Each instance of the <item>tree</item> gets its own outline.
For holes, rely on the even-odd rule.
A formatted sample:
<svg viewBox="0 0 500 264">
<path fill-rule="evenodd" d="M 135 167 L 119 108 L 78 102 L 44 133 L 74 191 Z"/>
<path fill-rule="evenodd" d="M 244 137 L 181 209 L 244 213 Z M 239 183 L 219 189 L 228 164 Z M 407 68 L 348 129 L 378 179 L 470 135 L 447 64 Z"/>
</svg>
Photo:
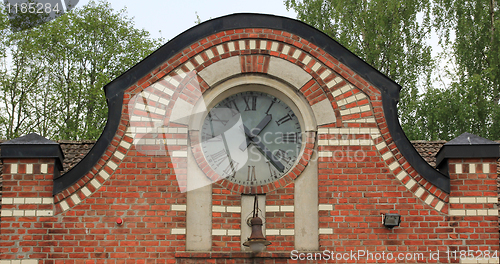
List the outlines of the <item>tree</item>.
<svg viewBox="0 0 500 264">
<path fill-rule="evenodd" d="M 10 139 L 31 132 L 37 132 L 42 135 L 54 139 L 96 139 L 104 128 L 107 116 L 107 107 L 104 95 L 103 86 L 130 68 L 161 45 L 162 39 L 151 39 L 147 31 L 134 28 L 134 21 L 127 17 L 125 10 L 115 12 L 106 1 L 97 2 L 91 1 L 88 5 L 74 9 L 57 19 L 30 30 L 13 33 L 5 29 L 1 32 L 6 36 L 3 69 L 0 73 L 0 80 L 4 80 L 0 93 L 5 105 L 0 105 L 1 116 L 8 116 L 7 120 L 0 119 L 0 136 Z"/>
<path fill-rule="evenodd" d="M 435 0 L 433 9 L 434 17 L 434 26 L 439 34 L 441 43 L 448 52 L 447 57 L 451 65 L 457 65 L 453 70 L 447 72 L 451 84 L 442 93 L 452 94 L 454 98 L 451 104 L 459 105 L 458 111 L 449 111 L 449 118 L 456 120 L 454 128 L 447 135 L 443 135 L 440 139 L 451 139 L 464 132 L 469 132 L 492 139 L 500 139 L 500 133 L 500 31 L 499 7 L 496 0 L 479 0 L 475 1 L 453 0 Z M 436 121 L 442 123 L 446 117 Z M 450 109 L 450 106 L 442 105 L 446 109 Z"/>
<path fill-rule="evenodd" d="M 285 0 L 286 7 L 296 10 L 299 19 L 321 30 L 330 36 L 371 65 L 400 84 L 404 88 L 399 105 L 399 110 L 402 126 L 409 138 L 417 138 L 421 136 L 420 130 L 414 127 L 417 120 L 416 112 L 420 91 L 429 85 L 433 64 L 430 47 L 426 42 L 430 35 L 430 2 L 426 0 L 380 0 L 364 1 L 320 0 L 304 1 L 296 0 Z"/>
</svg>

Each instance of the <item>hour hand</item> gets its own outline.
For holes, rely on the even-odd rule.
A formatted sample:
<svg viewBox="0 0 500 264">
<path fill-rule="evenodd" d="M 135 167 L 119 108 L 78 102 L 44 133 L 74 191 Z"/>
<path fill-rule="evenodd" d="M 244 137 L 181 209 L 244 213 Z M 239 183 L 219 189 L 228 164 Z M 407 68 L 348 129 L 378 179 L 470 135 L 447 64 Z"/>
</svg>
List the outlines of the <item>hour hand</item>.
<svg viewBox="0 0 500 264">
<path fill-rule="evenodd" d="M 271 163 L 275 167 L 281 172 L 285 171 L 284 170 L 284 166 L 272 153 L 261 141 L 253 137 L 251 137 L 249 129 L 245 126 L 243 125 L 244 130 L 249 142 L 253 142 L 256 146 L 266 157 Z"/>
<path fill-rule="evenodd" d="M 268 114 L 264 117 L 264 118 L 255 128 L 250 131 L 246 126 L 244 126 L 245 132 L 247 139 L 244 143 L 243 141 L 239 146 L 240 150 L 244 151 L 250 143 L 251 139 L 252 138 L 260 134 L 260 133 L 269 123 L 272 119 L 272 115 Z"/>
<path fill-rule="evenodd" d="M 283 172 L 285 168 L 283 164 L 274 156 L 270 150 L 265 147 L 265 146 L 260 140 L 258 141 L 254 139 L 252 139 L 252 142 L 256 144 L 257 148 L 261 150 L 265 155 L 272 165 L 281 172 Z"/>
</svg>

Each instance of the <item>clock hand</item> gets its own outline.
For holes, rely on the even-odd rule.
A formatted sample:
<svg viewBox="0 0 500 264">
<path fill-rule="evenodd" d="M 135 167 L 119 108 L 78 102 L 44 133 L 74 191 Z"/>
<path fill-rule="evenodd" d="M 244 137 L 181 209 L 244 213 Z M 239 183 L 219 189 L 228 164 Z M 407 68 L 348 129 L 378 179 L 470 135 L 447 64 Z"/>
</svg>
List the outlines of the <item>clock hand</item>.
<svg viewBox="0 0 500 264">
<path fill-rule="evenodd" d="M 250 131 L 249 129 L 248 134 L 246 130 L 245 133 L 249 139 L 255 137 L 260 134 L 260 132 L 268 125 L 272 118 L 272 116 L 271 114 L 267 114 L 261 122 L 253 129 Z M 239 147 L 241 149 L 240 150 L 244 151 L 247 147 L 250 142 L 248 141 L 250 140 L 245 140 L 245 142 L 242 142 Z M 244 128 L 247 130 L 248 130 L 246 127 Z"/>
<path fill-rule="evenodd" d="M 272 119 L 272 115 L 268 114 L 255 128 L 251 130 L 253 137 L 254 137 L 260 134 L 260 133 L 267 125 L 271 120 Z"/>
<path fill-rule="evenodd" d="M 260 140 L 258 140 L 251 136 L 249 129 L 244 125 L 243 125 L 246 136 L 248 137 L 250 141 L 254 143 L 259 150 L 264 154 L 271 163 L 275 167 L 281 172 L 283 172 L 285 167 L 284 166 Z"/>
<path fill-rule="evenodd" d="M 271 163 L 275 167 L 281 172 L 283 172 L 285 167 L 284 166 L 272 153 L 269 149 L 267 149 L 263 143 L 260 140 L 258 141 L 252 138 L 252 142 L 264 153 L 267 158 Z"/>
</svg>

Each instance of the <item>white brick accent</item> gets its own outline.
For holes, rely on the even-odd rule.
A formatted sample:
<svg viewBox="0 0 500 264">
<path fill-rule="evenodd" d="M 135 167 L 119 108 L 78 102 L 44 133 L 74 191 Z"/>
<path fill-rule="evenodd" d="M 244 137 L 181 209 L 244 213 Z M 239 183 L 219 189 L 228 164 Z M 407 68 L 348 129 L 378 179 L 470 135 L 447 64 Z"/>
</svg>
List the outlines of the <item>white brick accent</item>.
<svg viewBox="0 0 500 264">
<path fill-rule="evenodd" d="M 393 157 L 393 155 L 391 151 L 387 151 L 386 153 L 382 155 L 382 158 L 385 160 L 387 160 Z"/>
<path fill-rule="evenodd" d="M 91 193 L 89 189 L 85 186 L 82 188 L 82 193 L 87 197 L 91 195 Z"/>
<path fill-rule="evenodd" d="M 241 206 L 227 206 L 226 209 L 227 212 L 240 213 L 241 213 Z"/>
<path fill-rule="evenodd" d="M 491 203 L 495 204 L 498 202 L 498 198 L 496 197 L 451 197 L 450 199 L 450 203 L 455 204 L 480 204 Z"/>
<path fill-rule="evenodd" d="M 488 163 L 484 163 L 482 164 L 483 166 L 483 173 L 490 173 L 490 167 Z"/>
<path fill-rule="evenodd" d="M 13 210 L 7 210 L 3 209 L 5 210 L 1 210 L 0 215 L 3 217 L 8 217 L 13 216 Z"/>
<path fill-rule="evenodd" d="M 484 209 L 474 210 L 452 209 L 449 211 L 449 215 L 464 216 L 498 216 L 498 209 Z"/>
<path fill-rule="evenodd" d="M 382 142 L 376 145 L 377 150 L 379 150 L 379 151 L 387 146 L 386 145 L 386 144 L 383 140 Z"/>
<path fill-rule="evenodd" d="M 114 171 L 118 166 L 117 164 L 110 160 L 107 165 Z"/>
<path fill-rule="evenodd" d="M 294 206 L 266 206 L 266 212 L 293 212 L 294 210 Z"/>
<path fill-rule="evenodd" d="M 278 49 L 278 43 L 276 42 L 272 42 L 271 49 L 273 51 L 277 51 Z"/>
<path fill-rule="evenodd" d="M 293 236 L 294 234 L 294 229 L 281 229 L 280 231 L 281 235 L 288 235 Z"/>
<path fill-rule="evenodd" d="M 33 174 L 33 164 L 27 164 L 26 167 L 26 174 Z"/>
<path fill-rule="evenodd" d="M 20 260 L 0 260 L 0 264 L 38 264 L 39 260 L 35 259 L 24 259 Z"/>
<path fill-rule="evenodd" d="M 52 204 L 53 202 L 53 198 L 33 198 L 27 197 L 29 198 L 3 198 L 2 200 L 2 204 Z"/>
<path fill-rule="evenodd" d="M 76 205 L 82 202 L 81 201 L 81 200 L 77 194 L 75 194 L 71 196 L 71 198 L 74 204 Z"/>
<path fill-rule="evenodd" d="M 283 49 L 282 50 L 283 55 L 284 54 L 288 54 L 288 53 L 290 49 L 291 48 L 287 45 L 284 45 Z"/>
<path fill-rule="evenodd" d="M 223 229 L 212 229 L 212 235 L 223 236 L 225 236 L 227 234 L 227 230 Z"/>
<path fill-rule="evenodd" d="M 187 151 L 173 151 L 172 153 L 172 157 L 187 158 Z"/>
<path fill-rule="evenodd" d="M 60 204 L 62 210 L 65 211 L 69 209 L 69 207 L 66 201 L 62 201 Z"/>
<path fill-rule="evenodd" d="M 11 164 L 10 167 L 11 174 L 17 174 L 18 172 L 18 164 Z"/>
<path fill-rule="evenodd" d="M 226 207 L 224 206 L 212 206 L 212 212 L 226 212 Z"/>
<path fill-rule="evenodd" d="M 41 173 L 47 173 L 48 171 L 48 164 L 41 164 Z"/>
<path fill-rule="evenodd" d="M 416 196 L 420 198 L 423 194 L 425 192 L 424 189 L 425 188 L 419 187 L 417 191 L 415 193 Z"/>
<path fill-rule="evenodd" d="M 92 181 L 91 179 L 91 184 L 97 189 L 99 189 L 101 187 L 101 183 L 95 179 L 93 179 Z"/>
<path fill-rule="evenodd" d="M 455 164 L 455 173 L 462 173 L 462 164 Z"/>
<path fill-rule="evenodd" d="M 433 201 L 434 200 L 434 196 L 430 195 L 426 198 L 425 203 L 426 203 L 430 205 Z"/>
<path fill-rule="evenodd" d="M 261 40 L 260 43 L 260 49 L 267 49 L 267 41 L 263 40 Z"/>
<path fill-rule="evenodd" d="M 333 228 L 319 228 L 319 234 L 333 234 Z"/>
<path fill-rule="evenodd" d="M 266 212 L 278 212 L 280 211 L 280 207 L 278 206 L 266 206 Z"/>
<path fill-rule="evenodd" d="M 306 65 L 308 65 L 311 60 L 311 57 L 308 55 L 306 55 L 302 62 Z"/>
<path fill-rule="evenodd" d="M 36 213 L 36 215 L 40 217 L 53 216 L 53 211 L 51 210 L 37 210 Z"/>
<path fill-rule="evenodd" d="M 241 230 L 227 230 L 227 235 L 230 236 L 240 236 L 241 234 Z"/>
<path fill-rule="evenodd" d="M 329 129 L 327 128 L 318 128 L 318 134 L 327 134 L 329 133 Z"/>
<path fill-rule="evenodd" d="M 333 209 L 333 205 L 331 204 L 319 204 L 318 209 L 320 211 L 332 211 Z"/>
<path fill-rule="evenodd" d="M 318 153 L 319 158 L 320 157 L 331 157 L 333 156 L 332 152 L 322 152 L 324 151 Z"/>
<path fill-rule="evenodd" d="M 443 209 L 444 203 L 441 201 L 439 201 L 435 208 L 437 211 L 441 211 L 442 207 Z"/>
<path fill-rule="evenodd" d="M 121 160 L 124 160 L 122 159 L 126 156 L 124 154 L 118 151 L 117 150 L 114 154 L 114 156 Z"/>
<path fill-rule="evenodd" d="M 393 171 L 394 170 L 398 167 L 399 167 L 399 163 L 396 161 L 394 162 L 393 163 L 389 165 L 389 169 Z"/>
<path fill-rule="evenodd" d="M 407 189 L 411 189 L 416 183 L 417 182 L 413 179 L 410 179 L 405 186 L 406 186 Z"/>
<path fill-rule="evenodd" d="M 42 204 L 42 198 L 25 198 L 25 199 L 24 203 L 27 204 Z"/>
<path fill-rule="evenodd" d="M 491 216 L 497 216 L 499 215 L 499 211 L 496 209 L 488 209 L 488 215 Z"/>
<path fill-rule="evenodd" d="M 273 235 L 278 235 L 280 234 L 280 230 L 278 229 L 267 229 L 265 230 L 266 236 Z"/>
<path fill-rule="evenodd" d="M 186 211 L 186 205 L 172 205 L 171 208 L 172 211 Z"/>
<path fill-rule="evenodd" d="M 469 164 L 469 173 L 476 173 L 476 164 Z"/>
<path fill-rule="evenodd" d="M 456 216 L 464 216 L 466 215 L 465 210 L 450 210 L 449 213 L 449 215 Z"/>
<path fill-rule="evenodd" d="M 251 40 L 249 41 L 250 47 L 250 49 L 256 49 L 256 40 Z"/>
<path fill-rule="evenodd" d="M 216 47 L 219 54 L 219 55 L 224 54 L 224 50 L 222 45 L 219 45 Z"/>
<path fill-rule="evenodd" d="M 184 228 L 173 228 L 175 229 L 171 229 L 171 234 L 186 234 L 186 229 Z"/>
<path fill-rule="evenodd" d="M 106 171 L 102 170 L 99 172 L 99 174 L 104 180 L 108 180 L 110 176 Z"/>
<path fill-rule="evenodd" d="M 204 61 L 202 57 L 200 56 L 202 55 L 198 55 L 195 57 L 195 61 L 196 60 L 198 64 L 203 64 Z M 234 44 L 232 43 L 229 44 L 233 45 L 233 51 L 234 49 Z M 172 80 L 174 80 L 173 78 Z"/>
<path fill-rule="evenodd" d="M 312 68 L 313 71 L 317 71 L 321 66 L 321 64 L 317 62 L 312 66 L 311 70 Z"/>
<path fill-rule="evenodd" d="M 213 52 L 211 50 L 207 50 L 206 53 L 209 59 L 212 59 L 214 56 Z"/>
<path fill-rule="evenodd" d="M 396 177 L 401 181 L 408 175 L 403 169 Z"/>
<path fill-rule="evenodd" d="M 237 50 L 235 48 L 234 42 L 229 42 L 228 44 L 228 48 L 230 52 Z M 244 50 L 244 47 L 243 48 Z"/>
</svg>

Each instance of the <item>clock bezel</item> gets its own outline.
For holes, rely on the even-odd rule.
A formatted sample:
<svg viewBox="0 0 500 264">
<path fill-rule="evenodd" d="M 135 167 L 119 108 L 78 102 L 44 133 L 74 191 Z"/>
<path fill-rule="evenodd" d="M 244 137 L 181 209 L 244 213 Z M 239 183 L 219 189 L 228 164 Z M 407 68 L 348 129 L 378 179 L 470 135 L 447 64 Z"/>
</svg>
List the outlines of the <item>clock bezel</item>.
<svg viewBox="0 0 500 264">
<path fill-rule="evenodd" d="M 191 117 L 189 124 L 190 137 L 191 141 L 191 149 L 199 167 L 212 182 L 216 182 L 231 190 L 246 194 L 265 193 L 270 191 L 287 185 L 297 178 L 307 165 L 314 147 L 314 138 L 317 127 L 314 115 L 307 101 L 297 89 L 277 80 L 257 75 L 245 75 L 227 80 L 215 86 L 203 94 L 203 100 L 199 100 L 194 108 L 194 113 Z M 249 91 L 260 92 L 272 95 L 282 101 L 292 109 L 298 120 L 301 127 L 302 139 L 301 147 L 298 156 L 290 170 L 277 180 L 267 184 L 254 186 L 240 185 L 222 177 L 215 172 L 208 163 L 203 152 L 200 144 L 201 140 L 201 136 L 200 132 L 204 121 L 208 113 L 208 109 L 211 109 L 220 102 L 233 95 Z"/>
</svg>

